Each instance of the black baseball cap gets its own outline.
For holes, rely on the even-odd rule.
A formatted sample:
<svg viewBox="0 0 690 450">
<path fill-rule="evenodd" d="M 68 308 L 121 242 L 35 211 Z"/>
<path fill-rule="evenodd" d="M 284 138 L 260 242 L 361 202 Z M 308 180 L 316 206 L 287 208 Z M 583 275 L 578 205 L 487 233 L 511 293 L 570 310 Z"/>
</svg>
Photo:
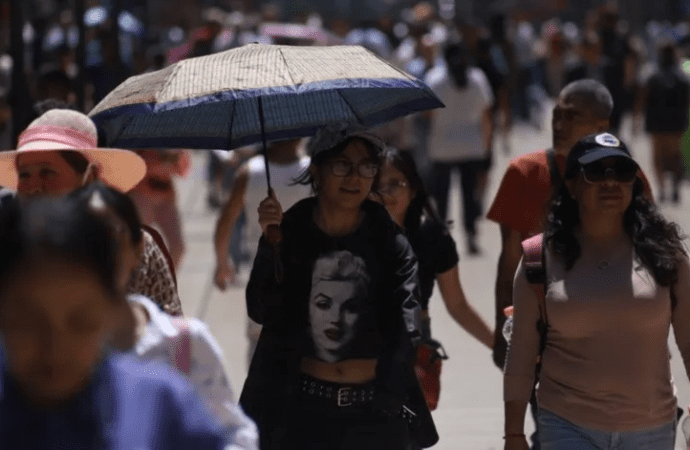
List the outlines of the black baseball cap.
<svg viewBox="0 0 690 450">
<path fill-rule="evenodd" d="M 580 139 L 571 150 L 567 158 L 566 170 L 567 172 L 581 166 L 609 157 L 619 157 L 627 159 L 637 164 L 630 154 L 626 145 L 619 139 L 615 136 L 609 133 L 600 133 L 586 136 Z"/>
<path fill-rule="evenodd" d="M 350 138 L 359 138 L 369 142 L 375 147 L 379 154 L 385 149 L 385 144 L 382 138 L 369 129 L 356 123 L 346 122 L 334 124 L 321 128 L 310 140 L 307 147 L 309 154 L 313 158 L 318 154 L 324 151 L 331 150 Z"/>
</svg>

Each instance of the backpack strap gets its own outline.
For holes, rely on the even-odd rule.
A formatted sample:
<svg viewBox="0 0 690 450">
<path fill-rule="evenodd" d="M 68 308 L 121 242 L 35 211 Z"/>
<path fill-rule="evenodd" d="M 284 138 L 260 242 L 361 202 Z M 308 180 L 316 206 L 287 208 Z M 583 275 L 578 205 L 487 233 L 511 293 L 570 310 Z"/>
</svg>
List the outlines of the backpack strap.
<svg viewBox="0 0 690 450">
<path fill-rule="evenodd" d="M 526 277 L 539 301 L 539 305 L 541 322 L 539 326 L 542 337 L 542 345 L 541 352 L 545 343 L 545 335 L 548 323 L 547 319 L 545 298 L 546 286 L 546 272 L 544 264 L 544 257 L 543 234 L 539 234 L 525 240 L 521 243 L 524 256 L 523 262 L 526 269 Z"/>
<path fill-rule="evenodd" d="M 185 319 L 179 318 L 172 318 L 171 321 L 174 326 L 179 332 L 179 338 L 172 341 L 171 346 L 172 354 L 174 363 L 174 367 L 187 376 L 190 374 L 191 366 L 191 343 L 189 325 Z"/>
</svg>

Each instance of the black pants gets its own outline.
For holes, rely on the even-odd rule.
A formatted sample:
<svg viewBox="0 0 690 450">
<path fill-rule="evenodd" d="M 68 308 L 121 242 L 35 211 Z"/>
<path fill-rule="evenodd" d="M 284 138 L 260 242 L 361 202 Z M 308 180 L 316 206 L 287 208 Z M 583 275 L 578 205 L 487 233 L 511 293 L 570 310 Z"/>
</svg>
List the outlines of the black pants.
<svg viewBox="0 0 690 450">
<path fill-rule="evenodd" d="M 464 230 L 471 235 L 476 235 L 476 222 L 481 214 L 481 205 L 477 195 L 477 175 L 482 165 L 482 161 L 465 161 L 467 162 L 449 163 L 441 163 L 437 162 L 433 163 L 429 176 L 428 184 L 431 194 L 436 200 L 439 214 L 443 220 L 447 220 L 448 202 L 448 196 L 450 188 L 450 176 L 452 168 L 456 168 L 460 171 L 461 183 L 463 222 Z"/>
<path fill-rule="evenodd" d="M 411 447 L 407 422 L 402 417 L 396 416 L 389 417 L 372 409 L 371 404 L 355 405 L 340 407 L 334 402 L 303 393 L 298 396 L 294 404 L 287 408 L 288 414 L 284 423 L 284 433 L 277 445 L 272 445 L 270 449 L 293 450 L 407 450 Z"/>
</svg>

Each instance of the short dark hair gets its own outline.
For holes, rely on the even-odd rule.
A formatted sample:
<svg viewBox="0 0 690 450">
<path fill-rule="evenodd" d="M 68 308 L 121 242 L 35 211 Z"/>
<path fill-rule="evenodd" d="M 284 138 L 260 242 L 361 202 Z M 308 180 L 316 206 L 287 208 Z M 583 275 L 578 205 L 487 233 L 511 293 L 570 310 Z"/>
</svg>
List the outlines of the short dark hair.
<svg viewBox="0 0 690 450">
<path fill-rule="evenodd" d="M 593 79 L 581 79 L 570 83 L 561 90 L 559 97 L 565 100 L 572 100 L 576 99 L 584 105 L 587 109 L 591 111 L 595 118 L 605 120 L 609 119 L 614 107 L 613 97 L 607 87 L 598 81 Z"/>
<path fill-rule="evenodd" d="M 357 136 L 353 136 L 346 139 L 330 149 L 318 152 L 311 156 L 311 164 L 321 170 L 330 159 L 343 153 L 350 143 L 356 141 L 362 143 L 367 150 L 369 156 L 374 163 L 381 164 L 381 149 L 368 140 Z M 309 168 L 307 168 L 294 180 L 293 184 L 310 185 L 314 193 L 317 193 L 317 188 L 315 180 Z M 373 182 L 375 186 L 379 176 L 378 172 Z"/>
<path fill-rule="evenodd" d="M 135 204 L 129 196 L 98 181 L 95 181 L 84 186 L 69 194 L 76 202 L 87 206 L 94 194 L 99 194 L 106 206 L 120 219 L 124 222 L 128 229 L 131 242 L 136 245 L 142 241 L 143 235 L 141 229 L 141 221 Z"/>
<path fill-rule="evenodd" d="M 116 281 L 117 253 L 117 244 L 114 240 L 106 223 L 70 198 L 60 199 L 33 199 L 29 201 L 11 200 L 0 209 L 0 246 L 3 250 L 3 256 L 0 260 L 0 293 L 6 289 L 7 282 L 24 264 L 48 258 L 69 261 L 87 268 L 95 274 L 101 285 L 114 299 L 120 299 L 118 285 Z"/>
</svg>

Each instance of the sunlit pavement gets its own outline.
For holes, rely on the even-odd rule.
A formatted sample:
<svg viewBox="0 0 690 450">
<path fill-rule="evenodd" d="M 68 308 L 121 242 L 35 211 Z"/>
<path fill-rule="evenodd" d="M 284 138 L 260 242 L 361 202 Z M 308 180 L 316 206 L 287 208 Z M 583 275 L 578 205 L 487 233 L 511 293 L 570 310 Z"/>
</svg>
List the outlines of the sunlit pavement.
<svg viewBox="0 0 690 450">
<path fill-rule="evenodd" d="M 442 342 L 450 357 L 443 366 L 440 404 L 434 415 L 441 439 L 434 449 L 443 450 L 486 450 L 503 448 L 502 375 L 492 362 L 489 350 L 472 338 L 451 319 L 436 291 L 431 303 L 432 330 L 435 337 Z M 246 278 L 248 268 L 240 272 L 240 284 L 223 293 L 213 288 L 212 281 L 215 259 L 212 242 L 217 212 L 208 209 L 206 202 L 207 191 L 206 174 L 207 154 L 198 150 L 193 157 L 193 168 L 188 178 L 178 182 L 178 200 L 182 213 L 187 250 L 178 273 L 179 291 L 185 313 L 205 320 L 224 351 L 226 362 L 236 397 L 240 393 L 246 372 L 245 304 L 243 282 Z M 473 257 L 467 256 L 462 228 L 455 225 L 453 232 L 461 259 L 460 264 L 461 280 L 468 299 L 484 318 L 492 324 L 494 313 L 494 284 L 500 245 L 499 226 L 485 219 L 479 224 L 481 255 Z M 550 126 L 540 131 L 527 125 L 517 125 L 510 136 L 511 152 L 506 156 L 499 141 L 494 156 L 494 165 L 487 194 L 487 207 L 493 196 L 510 159 L 524 153 L 549 147 L 550 143 Z M 648 177 L 653 180 L 649 142 L 644 135 L 631 139 L 627 122 L 621 137 L 626 142 Z M 690 385 L 674 342 L 671 336 L 672 366 L 681 406 L 690 403 Z M 675 206 L 663 205 L 662 210 L 668 219 L 675 221 L 685 230 L 690 231 L 690 216 L 686 213 L 690 201 L 690 186 L 684 185 L 681 205 Z M 451 219 L 460 224 L 459 195 L 456 178 L 451 199 Z M 525 432 L 531 433 L 533 426 L 528 417 Z M 683 448 L 679 435 L 677 449 Z M 253 209 L 259 205 L 247 205 Z"/>
</svg>

